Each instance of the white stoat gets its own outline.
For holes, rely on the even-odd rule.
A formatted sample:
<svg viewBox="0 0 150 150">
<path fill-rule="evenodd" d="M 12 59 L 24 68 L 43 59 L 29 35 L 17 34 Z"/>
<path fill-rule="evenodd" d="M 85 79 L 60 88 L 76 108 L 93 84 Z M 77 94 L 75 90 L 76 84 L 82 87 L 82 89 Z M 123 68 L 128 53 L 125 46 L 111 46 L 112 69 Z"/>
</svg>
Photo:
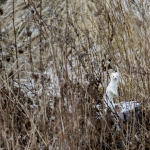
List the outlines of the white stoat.
<svg viewBox="0 0 150 150">
<path fill-rule="evenodd" d="M 110 78 L 111 80 L 109 84 L 106 89 L 106 93 L 104 98 L 105 100 L 105 105 L 106 107 L 110 107 L 112 109 L 114 107 L 114 103 L 113 98 L 114 96 L 118 96 L 118 91 L 119 77 L 119 73 L 117 72 L 113 73 L 111 73 Z"/>
</svg>

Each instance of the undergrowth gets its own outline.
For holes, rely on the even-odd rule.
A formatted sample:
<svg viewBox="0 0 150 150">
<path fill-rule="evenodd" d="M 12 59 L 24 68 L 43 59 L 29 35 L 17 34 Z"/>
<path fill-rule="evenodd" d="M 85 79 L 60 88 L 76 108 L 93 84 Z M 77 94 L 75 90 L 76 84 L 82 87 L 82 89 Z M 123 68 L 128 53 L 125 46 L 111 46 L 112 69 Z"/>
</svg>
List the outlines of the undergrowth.
<svg viewBox="0 0 150 150">
<path fill-rule="evenodd" d="M 150 150 L 150 122 L 149 118 L 150 114 L 150 104 L 149 100 L 150 88 L 150 83 L 149 76 L 150 72 L 149 49 L 149 6 L 148 2 L 138 1 L 130 1 L 126 2 L 106 0 L 96 1 L 98 0 L 74 0 L 70 1 L 66 0 L 53 0 L 49 1 L 45 0 L 8 0 L 1 4 L 0 13 L 0 115 L 0 149 L 15 150 L 23 149 L 32 150 L 37 149 L 50 150 L 54 149 L 63 150 L 112 150 L 116 149 L 125 150 Z M 116 117 L 112 117 L 109 110 L 106 115 L 102 112 L 103 116 L 99 116 L 99 111 L 96 107 L 97 103 L 103 107 L 103 96 L 109 80 L 109 74 L 115 71 L 119 71 L 121 78 L 119 86 L 119 98 L 115 98 L 116 102 L 135 100 L 141 104 L 141 109 L 132 112 L 126 122 Z"/>
</svg>

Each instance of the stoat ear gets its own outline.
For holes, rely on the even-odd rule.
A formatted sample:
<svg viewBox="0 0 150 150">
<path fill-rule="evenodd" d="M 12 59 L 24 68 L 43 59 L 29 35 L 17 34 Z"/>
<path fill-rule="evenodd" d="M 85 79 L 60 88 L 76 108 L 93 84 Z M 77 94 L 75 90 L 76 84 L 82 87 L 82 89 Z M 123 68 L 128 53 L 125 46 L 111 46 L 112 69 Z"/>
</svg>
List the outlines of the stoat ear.
<svg viewBox="0 0 150 150">
<path fill-rule="evenodd" d="M 116 72 L 116 74 L 119 78 L 119 72 Z"/>
<path fill-rule="evenodd" d="M 110 76 L 110 78 L 112 78 L 114 74 L 115 73 L 111 73 Z"/>
</svg>

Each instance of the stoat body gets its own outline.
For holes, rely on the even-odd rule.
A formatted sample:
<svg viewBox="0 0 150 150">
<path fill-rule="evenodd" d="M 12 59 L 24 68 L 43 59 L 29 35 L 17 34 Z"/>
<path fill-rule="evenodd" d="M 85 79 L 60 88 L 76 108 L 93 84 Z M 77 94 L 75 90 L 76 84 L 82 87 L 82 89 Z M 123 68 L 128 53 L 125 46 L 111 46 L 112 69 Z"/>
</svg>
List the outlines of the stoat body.
<svg viewBox="0 0 150 150">
<path fill-rule="evenodd" d="M 106 89 L 105 98 L 104 97 L 105 101 L 105 106 L 108 107 L 113 108 L 114 105 L 114 101 L 113 100 L 114 96 L 118 96 L 118 91 L 119 77 L 119 73 L 117 72 L 113 73 L 111 73 L 110 78 L 111 80 L 109 84 Z"/>
</svg>

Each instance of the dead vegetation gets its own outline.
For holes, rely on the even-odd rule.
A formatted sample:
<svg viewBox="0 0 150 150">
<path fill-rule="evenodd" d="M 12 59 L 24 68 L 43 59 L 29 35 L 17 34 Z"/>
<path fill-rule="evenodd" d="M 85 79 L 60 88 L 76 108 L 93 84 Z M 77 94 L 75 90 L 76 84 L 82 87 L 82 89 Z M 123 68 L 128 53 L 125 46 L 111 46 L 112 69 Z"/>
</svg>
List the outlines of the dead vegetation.
<svg viewBox="0 0 150 150">
<path fill-rule="evenodd" d="M 37 1 L 29 0 L 7 0 L 4 4 L 3 0 L 0 10 L 0 112 L 0 148 L 4 150 L 21 149 L 32 150 L 36 149 L 45 150 L 50 150 L 54 149 L 58 150 L 112 150 L 116 149 L 133 150 L 150 149 L 150 122 L 149 118 L 150 114 L 150 104 L 149 100 L 150 86 L 150 81 L 149 76 L 150 72 L 149 49 L 149 7 L 150 3 L 141 1 L 128 1 L 124 2 L 107 0 L 96 1 L 98 0 L 71 0 L 73 1 L 63 0 L 35 0 Z M 119 87 L 119 101 L 125 101 L 134 100 L 141 103 L 141 111 L 136 109 L 126 121 L 111 116 L 109 110 L 106 115 L 99 116 L 99 113 L 95 105 L 100 103 L 103 108 L 103 95 L 109 79 L 109 72 L 118 70 L 121 75 L 121 81 Z"/>
</svg>

